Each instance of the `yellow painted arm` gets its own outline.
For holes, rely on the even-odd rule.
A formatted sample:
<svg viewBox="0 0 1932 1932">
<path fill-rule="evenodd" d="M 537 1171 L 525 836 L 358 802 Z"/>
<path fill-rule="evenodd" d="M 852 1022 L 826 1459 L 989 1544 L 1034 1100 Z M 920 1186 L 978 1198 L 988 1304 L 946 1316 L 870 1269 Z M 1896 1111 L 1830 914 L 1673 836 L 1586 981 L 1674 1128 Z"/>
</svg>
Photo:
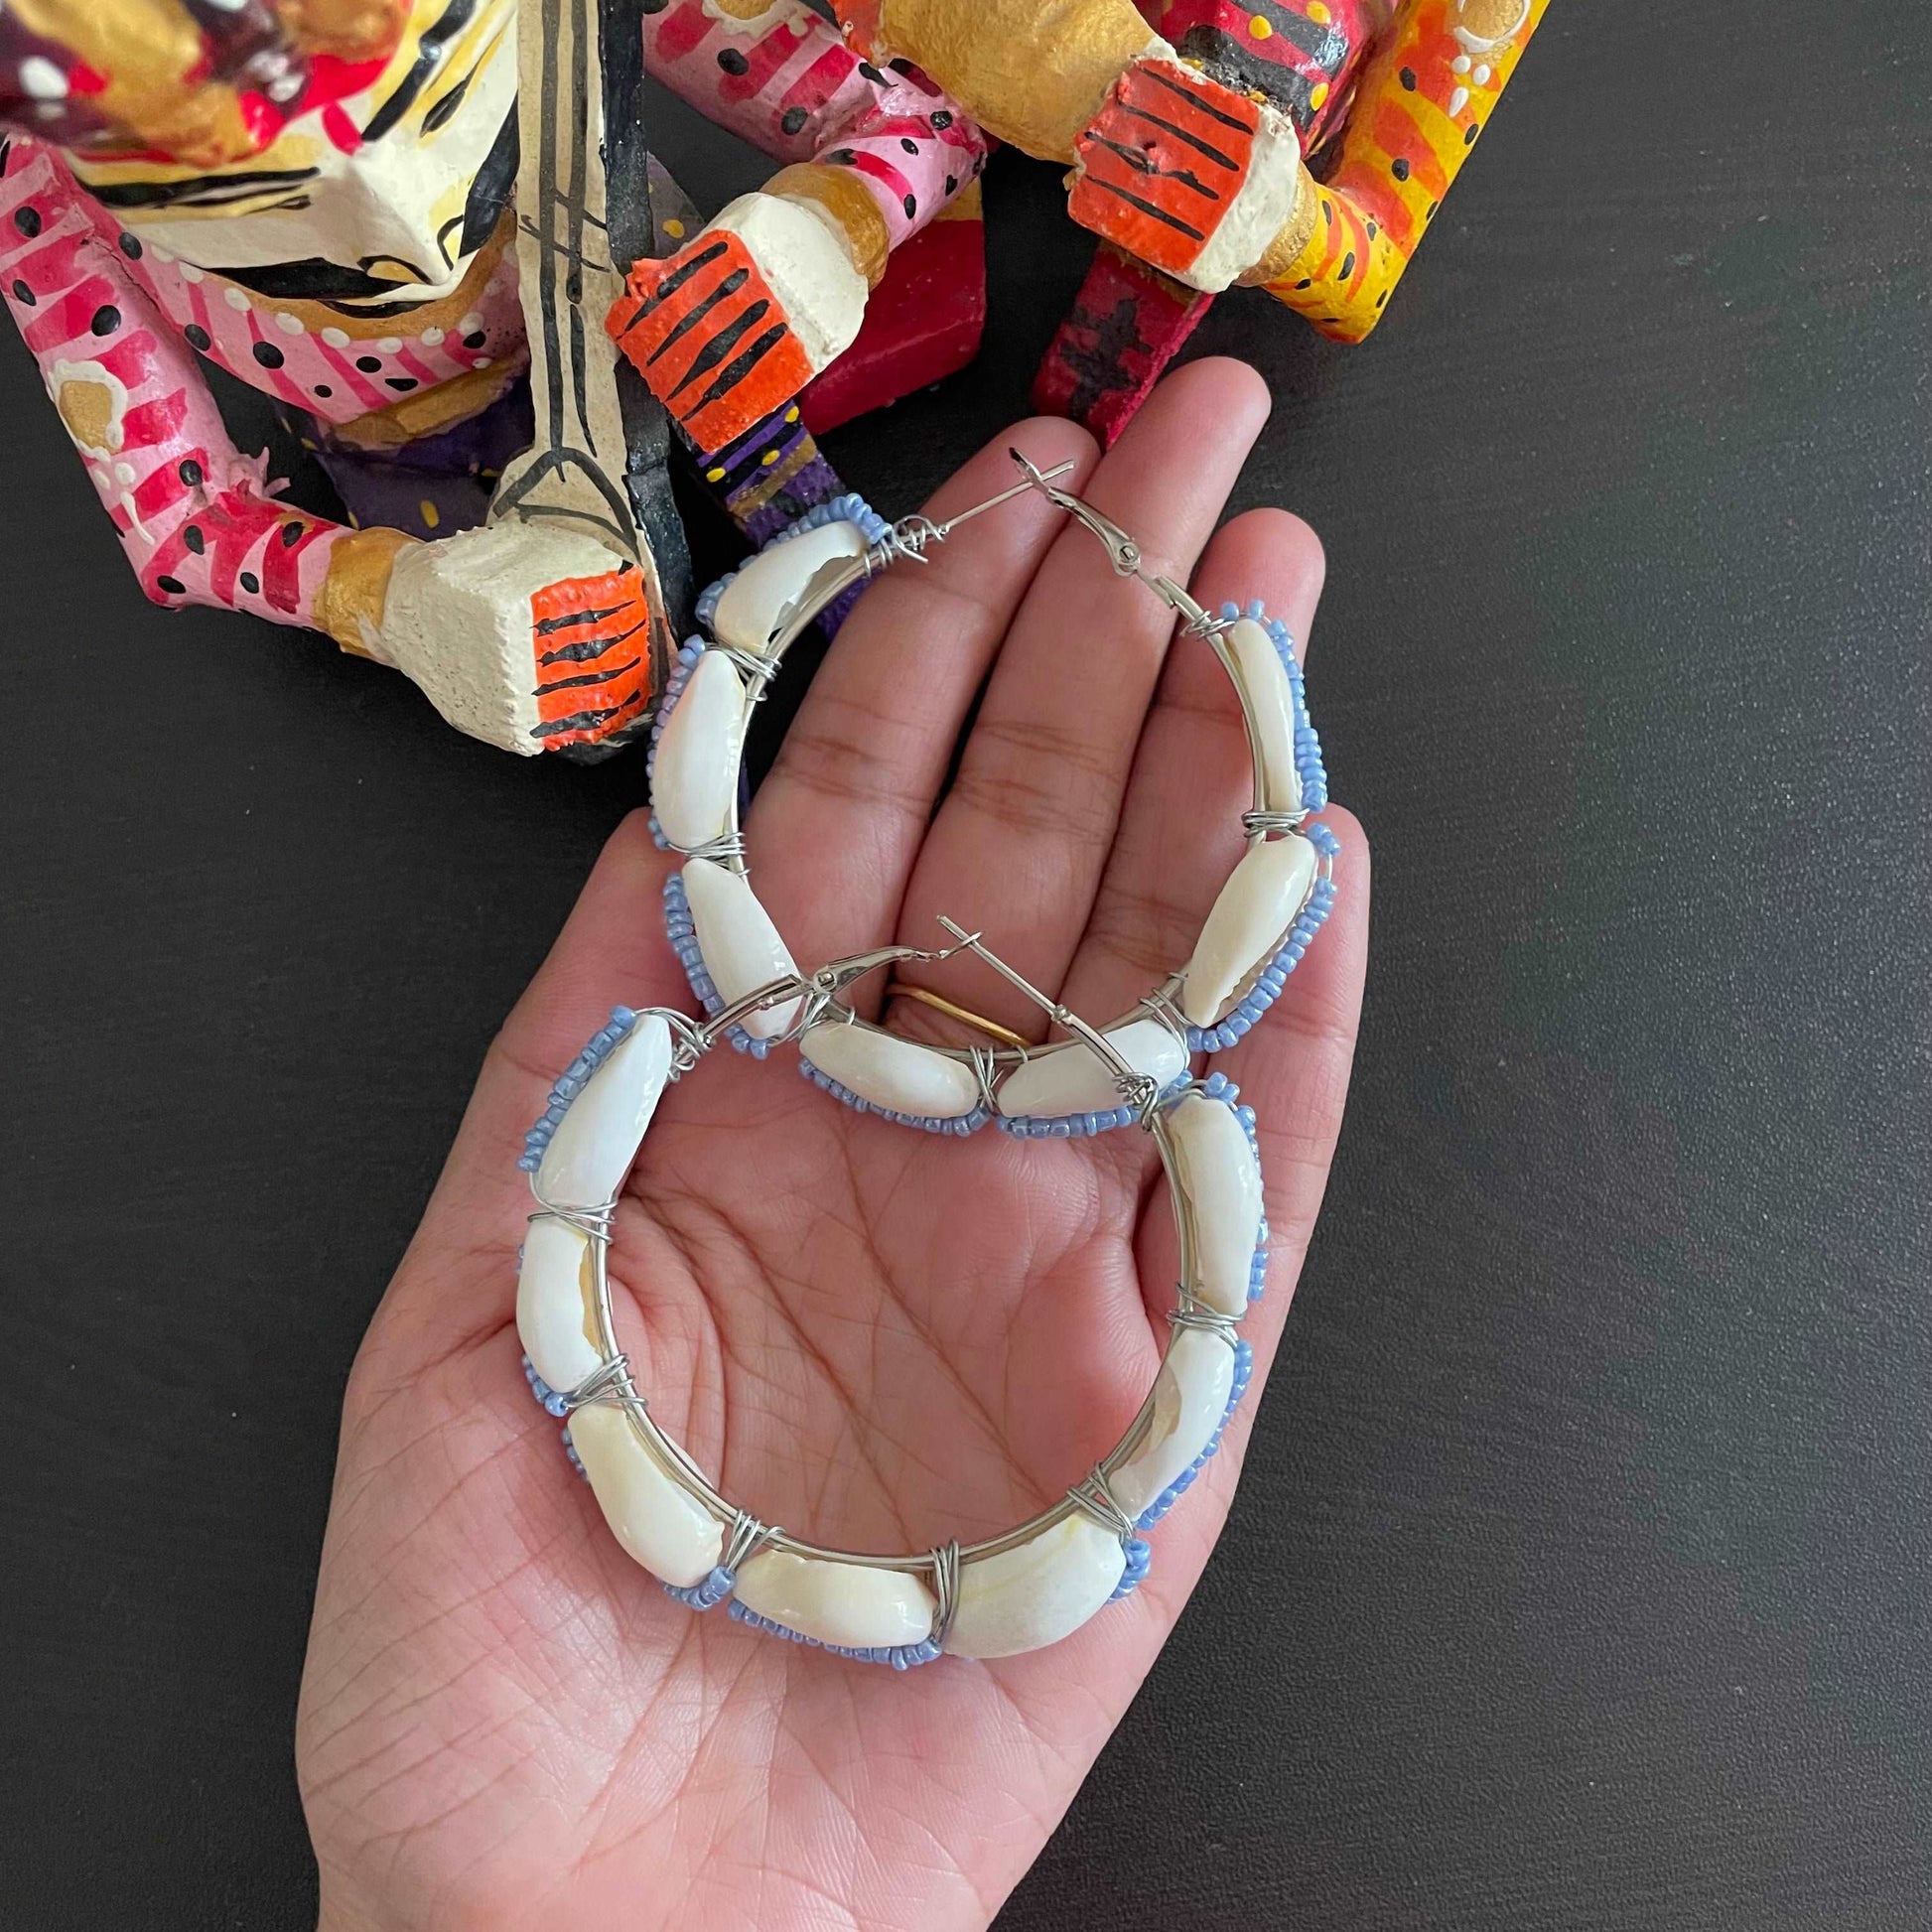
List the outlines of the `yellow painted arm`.
<svg viewBox="0 0 1932 1932">
<path fill-rule="evenodd" d="M 1549 0 L 1408 0 L 1370 57 L 1339 140 L 1339 157 L 1325 184 L 1304 184 L 1300 247 L 1284 263 L 1285 248 L 1274 248 L 1248 277 L 1332 339 L 1356 343 L 1368 335 L 1500 96 Z"/>
</svg>

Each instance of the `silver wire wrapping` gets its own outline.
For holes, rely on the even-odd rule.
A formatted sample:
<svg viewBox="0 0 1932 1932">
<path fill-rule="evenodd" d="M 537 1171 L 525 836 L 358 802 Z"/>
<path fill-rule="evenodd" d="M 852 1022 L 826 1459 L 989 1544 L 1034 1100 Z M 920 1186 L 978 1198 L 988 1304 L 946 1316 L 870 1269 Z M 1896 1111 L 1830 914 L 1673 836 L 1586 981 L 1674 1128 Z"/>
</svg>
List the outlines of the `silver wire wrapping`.
<svg viewBox="0 0 1932 1932">
<path fill-rule="evenodd" d="M 1242 822 L 1244 833 L 1251 837 L 1299 832 L 1311 814 L 1307 809 L 1285 812 L 1253 809 L 1243 813 Z"/>
<path fill-rule="evenodd" d="M 936 1648 L 943 1649 L 958 1604 L 961 1561 L 961 1549 L 958 1540 L 954 1539 L 931 1550 L 930 1557 L 935 1606 L 930 1638 Z"/>
<path fill-rule="evenodd" d="M 1224 635 L 1233 628 L 1238 620 L 1216 615 L 1202 608 L 1196 616 L 1185 618 L 1180 627 L 1181 634 L 1206 640 Z"/>
<path fill-rule="evenodd" d="M 1000 1063 L 993 1049 L 975 1043 L 967 1049 L 971 1057 L 971 1066 L 979 1088 L 980 1104 L 990 1113 L 997 1112 L 996 1086 L 1000 1070 Z"/>
<path fill-rule="evenodd" d="M 530 1175 L 530 1189 L 538 1204 L 538 1209 L 526 1217 L 531 1222 L 541 1219 L 555 1220 L 575 1229 L 593 1241 L 608 1242 L 618 1203 L 616 1198 L 591 1206 L 553 1203 L 538 1191 L 536 1174 Z"/>
<path fill-rule="evenodd" d="M 743 832 L 735 827 L 699 844 L 679 849 L 683 857 L 690 860 L 706 860 L 725 865 L 737 871 L 747 857 Z"/>
<path fill-rule="evenodd" d="M 1163 986 L 1150 993 L 1137 1003 L 1137 1010 L 1142 1011 L 1169 1031 L 1184 1046 L 1188 1043 L 1189 1024 L 1174 1002 L 1175 981 L 1172 978 Z"/>
<path fill-rule="evenodd" d="M 749 1512 L 741 1508 L 733 1521 L 718 1566 L 735 1577 L 747 1561 L 783 1532 L 773 1527 L 768 1527 Z"/>
<path fill-rule="evenodd" d="M 615 1355 L 601 1362 L 598 1368 L 573 1390 L 557 1392 L 566 1416 L 594 1403 L 603 1403 L 609 1406 L 622 1406 L 626 1393 L 639 1402 L 643 1400 L 629 1385 L 629 1367 L 627 1357 L 621 1350 Z"/>
<path fill-rule="evenodd" d="M 722 656 L 732 663 L 750 683 L 749 698 L 753 703 L 763 702 L 769 682 L 780 668 L 777 658 L 721 642 L 711 642 L 706 647 L 707 651 Z"/>
<path fill-rule="evenodd" d="M 1138 1532 L 1136 1521 L 1126 1511 L 1112 1493 L 1105 1465 L 1101 1464 L 1066 1492 L 1069 1500 L 1103 1528 L 1113 1530 L 1124 1545 L 1134 1539 Z"/>
<path fill-rule="evenodd" d="M 1236 1343 L 1240 1316 L 1224 1313 L 1205 1305 L 1192 1296 L 1183 1282 L 1176 1285 L 1177 1306 L 1168 1313 L 1168 1320 L 1173 1329 L 1188 1329 L 1210 1332 L 1220 1335 L 1232 1348 Z"/>
<path fill-rule="evenodd" d="M 867 550 L 868 576 L 900 560 L 925 562 L 924 552 L 929 545 L 943 541 L 946 533 L 930 518 L 921 513 L 913 513 L 889 526 L 883 538 Z"/>
</svg>

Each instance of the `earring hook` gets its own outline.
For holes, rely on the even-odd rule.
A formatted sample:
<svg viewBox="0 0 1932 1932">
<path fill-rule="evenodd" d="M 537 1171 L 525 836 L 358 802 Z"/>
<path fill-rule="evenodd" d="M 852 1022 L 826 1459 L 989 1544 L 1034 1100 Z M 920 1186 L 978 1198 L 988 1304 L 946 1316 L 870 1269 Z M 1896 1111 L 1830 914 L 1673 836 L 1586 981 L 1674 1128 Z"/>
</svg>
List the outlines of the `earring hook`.
<svg viewBox="0 0 1932 1932">
<path fill-rule="evenodd" d="M 1108 1069 L 1124 1098 L 1145 1114 L 1158 1092 L 1153 1079 L 1133 1066 L 1108 1037 L 1067 1007 L 1043 993 L 986 945 L 978 932 L 970 933 L 948 916 L 941 914 L 937 921 L 957 942 L 940 957 L 951 957 L 963 950 L 970 950 L 1091 1049 Z"/>
<path fill-rule="evenodd" d="M 894 525 L 887 546 L 894 556 L 924 562 L 923 551 L 927 545 L 946 540 L 963 524 L 1035 488 L 1046 486 L 1048 480 L 1064 476 L 1074 468 L 1073 462 L 1068 460 L 1041 474 L 1028 466 L 1032 474 L 1027 480 L 953 515 L 940 524 L 921 513 L 910 514 Z"/>
<path fill-rule="evenodd" d="M 1008 454 L 1025 476 L 1025 486 L 1037 489 L 1099 540 L 1107 550 L 1117 576 L 1136 578 L 1182 618 L 1187 633 L 1207 637 L 1228 628 L 1228 621 L 1214 617 L 1183 588 L 1168 576 L 1147 570 L 1137 538 L 1076 493 L 1055 487 L 1050 479 L 1062 472 L 1042 473 L 1015 447 Z"/>
</svg>

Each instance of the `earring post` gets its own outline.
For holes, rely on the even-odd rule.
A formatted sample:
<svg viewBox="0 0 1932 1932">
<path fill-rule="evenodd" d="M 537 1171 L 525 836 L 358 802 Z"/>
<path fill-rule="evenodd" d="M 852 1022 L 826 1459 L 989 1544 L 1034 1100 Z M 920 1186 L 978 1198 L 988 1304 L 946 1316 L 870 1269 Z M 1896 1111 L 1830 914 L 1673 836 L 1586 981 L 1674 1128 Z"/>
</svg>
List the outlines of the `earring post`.
<svg viewBox="0 0 1932 1932">
<path fill-rule="evenodd" d="M 1224 621 L 1211 616 L 1185 589 L 1169 577 L 1147 569 L 1138 539 L 1074 492 L 1053 487 L 1052 478 L 1064 473 L 1065 465 L 1052 472 L 1041 472 L 1017 449 L 1010 447 L 1008 454 L 1025 476 L 1024 487 L 1036 488 L 1104 545 L 1117 575 L 1137 579 L 1184 620 L 1186 632 L 1207 637 L 1226 627 Z"/>
<path fill-rule="evenodd" d="M 1074 468 L 1073 462 L 1068 460 L 1043 473 L 1027 466 L 1034 473 L 1024 481 L 993 496 L 958 513 L 934 527 L 932 534 L 943 540 L 965 522 L 1027 493 L 1036 487 L 1035 476 L 1043 482 L 1063 477 Z"/>
<path fill-rule="evenodd" d="M 940 914 L 937 922 L 954 937 L 957 943 L 943 956 L 950 957 L 965 949 L 971 951 L 1046 1013 L 1056 1023 L 1085 1042 L 1102 1060 L 1119 1081 L 1140 1084 L 1144 1078 L 1105 1035 L 1064 1005 L 1048 997 L 985 944 L 979 932 L 968 932 L 948 915 Z"/>
</svg>

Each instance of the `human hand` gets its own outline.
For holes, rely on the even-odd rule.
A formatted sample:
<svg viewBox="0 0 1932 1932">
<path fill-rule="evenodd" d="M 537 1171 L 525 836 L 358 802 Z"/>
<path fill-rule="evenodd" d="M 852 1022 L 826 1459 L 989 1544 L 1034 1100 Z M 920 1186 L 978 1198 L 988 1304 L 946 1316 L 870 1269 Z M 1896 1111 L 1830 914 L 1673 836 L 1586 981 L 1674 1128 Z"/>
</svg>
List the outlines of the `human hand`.
<svg viewBox="0 0 1932 1932">
<path fill-rule="evenodd" d="M 493 1046 L 442 1179 L 359 1353 L 349 1387 L 296 1740 L 328 1928 L 654 1927 L 983 1927 L 1039 1851 L 1172 1628 L 1221 1528 L 1255 1405 L 1252 1391 L 1199 1481 L 1156 1533 L 1148 1580 L 1058 1646 L 990 1664 L 949 1657 L 903 1674 L 826 1656 L 675 1604 L 621 1551 L 523 1383 L 514 1323 L 515 1254 L 530 1201 L 515 1160 L 553 1080 L 613 1004 L 690 1006 L 659 912 L 670 868 L 635 814 L 614 834 L 555 949 Z M 784 1050 L 766 1065 L 726 1052 L 665 1094 L 618 1211 L 609 1265 L 618 1333 L 655 1416 L 734 1498 L 823 1545 L 902 1551 L 991 1536 L 1032 1515 L 1088 1471 L 1133 1419 L 1157 1370 L 1176 1269 L 1172 1223 L 1144 1134 L 1059 1141 L 930 1137 L 845 1110 L 796 1075 Z M 1239 709 L 1205 646 L 1171 636 L 1170 613 L 1041 499 L 1023 497 L 871 586 L 827 654 L 746 824 L 759 894 L 803 966 L 886 942 L 936 943 L 941 911 L 977 927 L 1024 974 L 1098 1024 L 1127 1009 L 1184 957 L 1238 851 L 1250 772 Z M 1206 605 L 1258 598 L 1305 637 L 1323 574 L 1312 533 L 1281 511 L 1257 510 L 1210 534 L 1268 407 L 1255 374 L 1211 359 L 1170 377 L 1105 460 L 1073 424 L 1036 420 L 995 440 L 927 505 L 936 518 L 1005 487 L 1012 442 L 1124 525 Z M 1264 1375 L 1325 1180 L 1351 1055 L 1366 940 L 1367 865 L 1360 829 L 1337 810 L 1339 904 L 1274 1009 L 1238 1047 L 1213 1057 L 1257 1108 L 1273 1248 L 1268 1294 L 1242 1325 Z M 947 997 L 1037 1039 L 1044 1018 L 979 961 L 918 970 Z M 891 1024 L 907 1034 L 957 1037 L 931 1010 L 897 1000 Z M 986 686 L 949 786 L 958 734 Z M 874 1018 L 877 981 L 850 996 Z"/>
</svg>

